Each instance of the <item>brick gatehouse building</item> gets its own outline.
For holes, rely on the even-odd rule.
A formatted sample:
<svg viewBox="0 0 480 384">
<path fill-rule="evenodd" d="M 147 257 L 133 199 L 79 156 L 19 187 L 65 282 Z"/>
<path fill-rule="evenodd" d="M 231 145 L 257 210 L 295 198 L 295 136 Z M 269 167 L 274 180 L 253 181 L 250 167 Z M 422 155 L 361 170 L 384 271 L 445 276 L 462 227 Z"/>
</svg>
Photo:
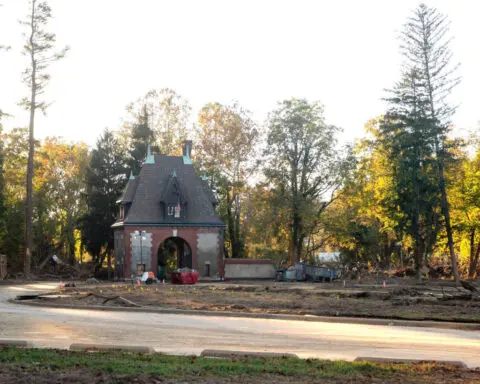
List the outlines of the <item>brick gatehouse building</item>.
<svg viewBox="0 0 480 384">
<path fill-rule="evenodd" d="M 215 208 L 218 202 L 205 179 L 198 176 L 191 162 L 192 141 L 184 141 L 183 146 L 183 156 L 152 155 L 149 150 L 138 176 L 131 175 L 121 197 L 117 202 L 119 206 L 119 220 L 113 225 L 115 244 L 115 273 L 118 278 L 128 278 L 139 274 L 143 271 L 152 271 L 161 278 L 168 277 L 171 270 L 185 267 L 197 269 L 202 277 L 224 277 L 223 250 L 225 225 L 216 213 Z"/>
</svg>

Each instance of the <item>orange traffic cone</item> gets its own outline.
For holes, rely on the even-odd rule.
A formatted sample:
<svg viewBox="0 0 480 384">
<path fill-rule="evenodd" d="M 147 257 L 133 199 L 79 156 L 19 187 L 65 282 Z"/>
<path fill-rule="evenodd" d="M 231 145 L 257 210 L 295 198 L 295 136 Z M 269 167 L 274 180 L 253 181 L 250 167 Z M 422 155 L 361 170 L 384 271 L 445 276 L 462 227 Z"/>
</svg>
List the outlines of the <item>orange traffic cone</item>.
<svg viewBox="0 0 480 384">
<path fill-rule="evenodd" d="M 137 280 L 137 286 L 140 287 L 141 285 L 140 280 Z"/>
<path fill-rule="evenodd" d="M 64 285 L 62 281 L 60 281 L 59 286 L 60 289 L 63 289 L 64 287 Z"/>
<path fill-rule="evenodd" d="M 386 282 L 384 279 L 383 284 L 383 288 L 386 288 Z"/>
</svg>

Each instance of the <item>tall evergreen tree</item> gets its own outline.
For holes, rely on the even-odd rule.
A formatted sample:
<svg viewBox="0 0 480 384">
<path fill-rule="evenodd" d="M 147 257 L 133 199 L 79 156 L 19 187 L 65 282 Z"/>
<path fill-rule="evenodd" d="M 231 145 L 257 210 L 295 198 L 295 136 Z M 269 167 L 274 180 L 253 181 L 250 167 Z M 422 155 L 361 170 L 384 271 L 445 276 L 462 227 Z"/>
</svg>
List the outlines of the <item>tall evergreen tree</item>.
<svg viewBox="0 0 480 384">
<path fill-rule="evenodd" d="M 448 155 L 446 148 L 446 139 L 450 126 L 450 118 L 456 109 L 447 101 L 452 90 L 459 82 L 459 78 L 455 75 L 455 71 L 458 66 L 452 63 L 452 53 L 449 46 L 451 40 L 448 36 L 449 28 L 448 18 L 433 8 L 421 3 L 414 11 L 412 16 L 408 20 L 402 34 L 402 51 L 405 58 L 405 65 L 407 72 L 415 72 L 418 79 L 418 87 L 420 91 L 422 100 L 421 106 L 425 118 L 422 124 L 430 125 L 436 159 L 436 165 L 438 176 L 438 187 L 440 191 L 442 210 L 454 276 L 456 281 L 460 279 L 458 269 L 450 220 L 450 211 L 447 192 L 445 173 L 445 160 Z"/>
<path fill-rule="evenodd" d="M 159 149 L 154 144 L 155 141 L 154 134 L 149 125 L 149 114 L 147 106 L 145 105 L 138 117 L 138 122 L 131 127 L 130 150 L 130 158 L 128 161 L 129 166 L 134 175 L 138 174 L 143 163 L 147 155 L 148 146 L 153 146 L 154 151 Z"/>
<path fill-rule="evenodd" d="M 32 216 L 33 214 L 33 190 L 34 156 L 35 147 L 34 136 L 35 112 L 38 109 L 44 112 L 49 105 L 44 101 L 40 101 L 39 98 L 44 92 L 50 78 L 47 69 L 51 63 L 64 57 L 69 47 L 66 47 L 59 52 L 53 52 L 56 39 L 55 34 L 48 32 L 44 29 L 47 25 L 52 16 L 50 7 L 47 1 L 35 0 L 30 0 L 29 7 L 29 12 L 25 21 L 20 22 L 28 28 L 24 35 L 26 39 L 23 52 L 29 59 L 29 64 L 23 73 L 23 77 L 24 83 L 28 86 L 30 93 L 29 97 L 24 98 L 20 103 L 30 112 L 29 129 L 29 148 L 27 168 L 26 187 L 25 220 L 25 252 L 24 269 L 26 276 L 30 275 L 33 246 Z"/>
<path fill-rule="evenodd" d="M 404 74 L 402 79 L 392 91 L 392 95 L 388 100 L 391 106 L 379 128 L 378 144 L 383 148 L 390 161 L 393 182 L 395 189 L 395 204 L 399 209 L 401 213 L 398 223 L 399 229 L 413 238 L 415 265 L 418 277 L 420 277 L 420 269 L 425 258 L 431 253 L 440 229 L 440 198 L 436 168 L 434 140 L 434 132 L 425 111 L 426 100 L 422 88 L 419 84 L 420 80 L 416 71 L 411 71 Z"/>
<path fill-rule="evenodd" d="M 86 249 L 92 256 L 97 269 L 102 265 L 107 256 L 109 271 L 111 267 L 111 257 L 114 247 L 113 233 L 111 226 L 117 218 L 118 210 L 116 202 L 125 187 L 127 170 L 125 155 L 111 131 L 106 129 L 97 142 L 96 148 L 92 152 L 89 166 L 86 171 L 86 178 L 87 188 L 86 199 L 88 212 L 81 219 L 82 241 Z"/>
</svg>

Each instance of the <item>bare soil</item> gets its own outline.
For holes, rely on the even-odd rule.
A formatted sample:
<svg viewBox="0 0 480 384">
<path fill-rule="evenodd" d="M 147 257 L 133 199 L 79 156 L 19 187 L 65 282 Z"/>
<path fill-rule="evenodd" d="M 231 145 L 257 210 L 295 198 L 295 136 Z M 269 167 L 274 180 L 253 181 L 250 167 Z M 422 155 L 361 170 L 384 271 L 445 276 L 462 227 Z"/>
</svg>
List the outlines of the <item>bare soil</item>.
<svg viewBox="0 0 480 384">
<path fill-rule="evenodd" d="M 118 299 L 106 300 L 119 296 L 144 307 L 258 313 L 330 316 L 343 316 L 470 322 L 480 322 L 480 297 L 462 288 L 455 287 L 448 283 L 436 282 L 418 285 L 404 283 L 384 287 L 376 285 L 345 287 L 341 284 L 285 283 L 264 282 L 245 284 L 223 284 L 219 283 L 190 285 L 170 285 L 156 284 L 139 287 L 125 283 L 71 288 L 66 288 L 60 292 L 63 297 L 42 301 L 62 304 L 118 306 L 132 306 L 128 302 Z"/>
</svg>

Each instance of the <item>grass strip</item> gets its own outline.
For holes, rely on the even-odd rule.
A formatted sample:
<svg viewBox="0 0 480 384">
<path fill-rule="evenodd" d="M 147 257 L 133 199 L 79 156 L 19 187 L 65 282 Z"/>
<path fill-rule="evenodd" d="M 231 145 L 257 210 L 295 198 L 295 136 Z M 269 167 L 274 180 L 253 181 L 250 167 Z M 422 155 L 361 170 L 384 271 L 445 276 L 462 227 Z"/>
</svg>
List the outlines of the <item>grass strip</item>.
<svg viewBox="0 0 480 384">
<path fill-rule="evenodd" d="M 135 353 L 113 352 L 82 352 L 47 349 L 24 349 L 13 347 L 0 348 L 0 363 L 34 370 L 63 371 L 72 369 L 85 368 L 90 370 L 120 374 L 152 374 L 168 378 L 186 376 L 243 376 L 247 375 L 251 377 L 267 374 L 283 376 L 291 376 L 299 378 L 351 378 L 367 376 L 384 377 L 390 373 L 408 371 L 408 365 L 386 365 L 361 362 L 329 361 L 325 360 L 267 357 L 248 357 L 225 359 L 204 358 L 193 356 L 176 356 L 157 354 L 148 355 Z"/>
</svg>

